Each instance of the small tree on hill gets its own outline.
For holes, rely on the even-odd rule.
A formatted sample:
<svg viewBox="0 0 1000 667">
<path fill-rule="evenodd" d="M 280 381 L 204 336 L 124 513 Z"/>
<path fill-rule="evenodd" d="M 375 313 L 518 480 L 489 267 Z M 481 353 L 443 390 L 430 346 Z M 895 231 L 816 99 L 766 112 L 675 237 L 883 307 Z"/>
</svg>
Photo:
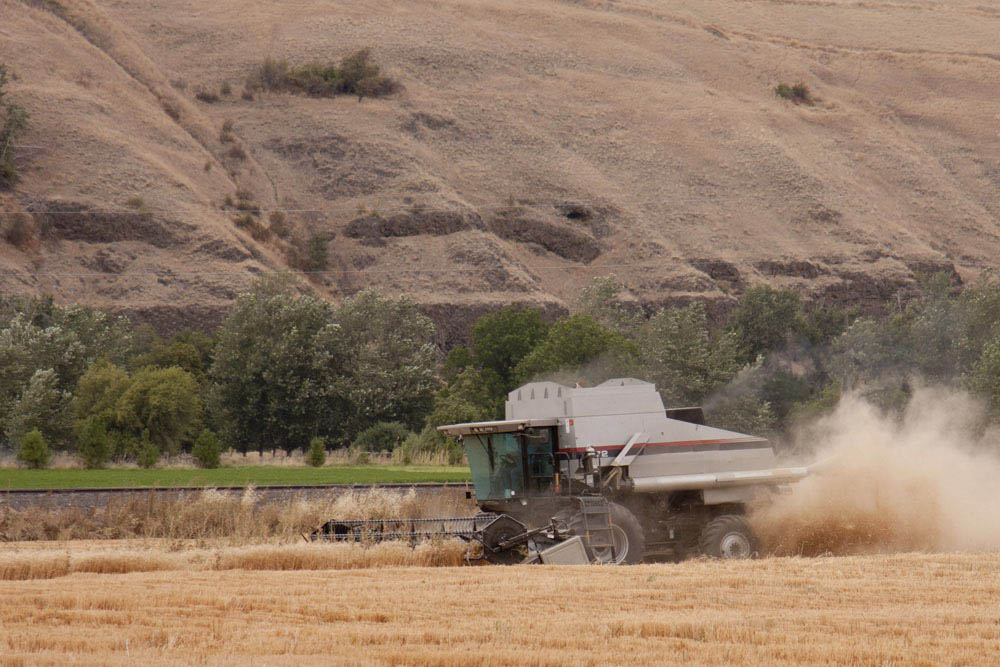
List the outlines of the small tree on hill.
<svg viewBox="0 0 1000 667">
<path fill-rule="evenodd" d="M 27 433 L 22 437 L 20 447 L 18 451 L 17 458 L 31 469 L 39 469 L 47 467 L 51 454 L 47 444 L 41 432 L 37 429 L 33 429 Z"/>
</svg>

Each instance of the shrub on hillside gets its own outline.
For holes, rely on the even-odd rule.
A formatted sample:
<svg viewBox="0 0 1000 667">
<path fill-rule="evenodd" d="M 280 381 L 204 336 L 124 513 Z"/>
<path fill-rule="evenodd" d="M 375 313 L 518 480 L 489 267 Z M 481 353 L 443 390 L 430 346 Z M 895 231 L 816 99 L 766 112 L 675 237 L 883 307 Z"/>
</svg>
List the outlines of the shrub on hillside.
<svg viewBox="0 0 1000 667">
<path fill-rule="evenodd" d="M 793 102 L 797 104 L 812 104 L 813 101 L 809 87 L 802 81 L 792 85 L 785 83 L 780 83 L 774 88 L 775 94 L 779 97 Z"/>
<path fill-rule="evenodd" d="M 6 241 L 17 248 L 22 249 L 32 239 L 32 230 L 27 216 L 21 212 L 17 212 L 10 216 L 8 223 L 3 230 L 3 234 Z"/>
<path fill-rule="evenodd" d="M 247 78 L 246 86 L 248 90 L 259 90 L 300 92 L 316 97 L 330 97 L 340 94 L 356 95 L 360 98 L 388 95 L 399 89 L 399 83 L 381 73 L 380 67 L 372 61 L 371 50 L 366 47 L 342 59 L 339 64 L 314 62 L 294 68 L 287 60 L 277 60 L 269 57 L 253 69 Z"/>
<path fill-rule="evenodd" d="M 8 188 L 14 185 L 18 179 L 18 175 L 14 158 L 18 139 L 27 127 L 28 113 L 19 105 L 5 101 L 6 95 L 6 88 L 9 78 L 9 74 L 6 65 L 0 63 L 0 188 Z"/>
</svg>

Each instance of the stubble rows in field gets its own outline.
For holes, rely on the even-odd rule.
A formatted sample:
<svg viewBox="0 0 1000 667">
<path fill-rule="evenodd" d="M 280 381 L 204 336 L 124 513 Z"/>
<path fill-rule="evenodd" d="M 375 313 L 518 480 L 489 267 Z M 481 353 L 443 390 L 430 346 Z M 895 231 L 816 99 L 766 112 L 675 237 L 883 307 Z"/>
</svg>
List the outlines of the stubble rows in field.
<svg viewBox="0 0 1000 667">
<path fill-rule="evenodd" d="M 7 581 L 0 590 L 0 652 L 3 664 L 64 664 L 69 658 L 106 664 L 243 664 L 249 661 L 271 664 L 559 664 L 586 665 L 695 662 L 705 664 L 843 663 L 854 664 L 984 664 L 1000 652 L 998 553 L 937 555 L 917 554 L 823 558 L 772 558 L 746 562 L 690 561 L 677 565 L 647 565 L 617 568 L 528 566 L 465 568 L 390 567 L 378 569 L 301 571 L 181 570 L 119 574 L 80 573 L 49 580 Z M 74 558 L 105 547 L 75 543 Z M 37 545 L 23 553 L 42 557 L 53 546 Z"/>
</svg>

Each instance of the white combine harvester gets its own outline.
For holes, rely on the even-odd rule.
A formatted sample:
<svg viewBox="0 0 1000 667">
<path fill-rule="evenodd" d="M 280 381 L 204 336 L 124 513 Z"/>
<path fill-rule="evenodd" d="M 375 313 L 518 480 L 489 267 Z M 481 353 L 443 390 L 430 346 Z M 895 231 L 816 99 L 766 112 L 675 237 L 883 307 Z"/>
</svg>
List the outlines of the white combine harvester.
<svg viewBox="0 0 1000 667">
<path fill-rule="evenodd" d="M 542 562 L 555 563 L 636 563 L 645 558 L 682 558 L 695 553 L 724 558 L 750 558 L 757 552 L 757 540 L 744 516 L 747 503 L 761 493 L 771 492 L 810 473 L 809 467 L 777 468 L 771 443 L 762 438 L 705 426 L 701 408 L 666 409 L 653 384 L 630 378 L 609 380 L 595 387 L 570 387 L 552 382 L 529 383 L 509 393 L 505 420 L 441 426 L 439 430 L 463 441 L 472 476 L 476 500 L 483 514 L 470 518 L 406 520 L 397 522 L 329 521 L 314 536 L 329 539 L 380 539 L 454 535 L 483 543 L 483 558 L 494 563 Z"/>
</svg>

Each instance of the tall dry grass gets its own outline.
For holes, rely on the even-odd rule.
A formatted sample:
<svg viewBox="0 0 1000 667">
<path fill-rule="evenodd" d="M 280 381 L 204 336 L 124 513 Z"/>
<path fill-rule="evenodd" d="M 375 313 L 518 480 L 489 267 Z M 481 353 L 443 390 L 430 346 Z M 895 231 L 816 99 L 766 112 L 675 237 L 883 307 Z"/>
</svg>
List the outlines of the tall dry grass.
<svg viewBox="0 0 1000 667">
<path fill-rule="evenodd" d="M 102 508 L 71 508 L 39 506 L 16 510 L 6 505 L 0 494 L 0 541 L 149 538 L 190 539 L 224 539 L 236 544 L 267 540 L 290 540 L 310 532 L 332 518 L 348 519 L 450 516 L 469 516 L 477 510 L 460 489 L 448 489 L 432 494 L 418 494 L 414 490 L 400 491 L 381 489 L 330 493 L 322 497 L 296 496 L 288 500 L 264 501 L 253 487 L 238 495 L 211 489 L 181 494 L 145 493 L 112 500 Z"/>
<path fill-rule="evenodd" d="M 90 543 L 90 548 L 68 550 L 55 545 L 26 550 L 13 547 L 0 548 L 0 581 L 51 579 L 78 573 L 113 574 L 160 571 L 243 570 L 336 570 L 417 566 L 428 567 L 459 566 L 467 563 L 467 544 L 460 540 L 437 540 L 411 546 L 402 542 L 388 542 L 370 545 L 352 544 L 281 544 L 203 547 L 199 544 L 155 544 L 135 545 L 129 542 L 119 542 L 114 544 Z"/>
</svg>

